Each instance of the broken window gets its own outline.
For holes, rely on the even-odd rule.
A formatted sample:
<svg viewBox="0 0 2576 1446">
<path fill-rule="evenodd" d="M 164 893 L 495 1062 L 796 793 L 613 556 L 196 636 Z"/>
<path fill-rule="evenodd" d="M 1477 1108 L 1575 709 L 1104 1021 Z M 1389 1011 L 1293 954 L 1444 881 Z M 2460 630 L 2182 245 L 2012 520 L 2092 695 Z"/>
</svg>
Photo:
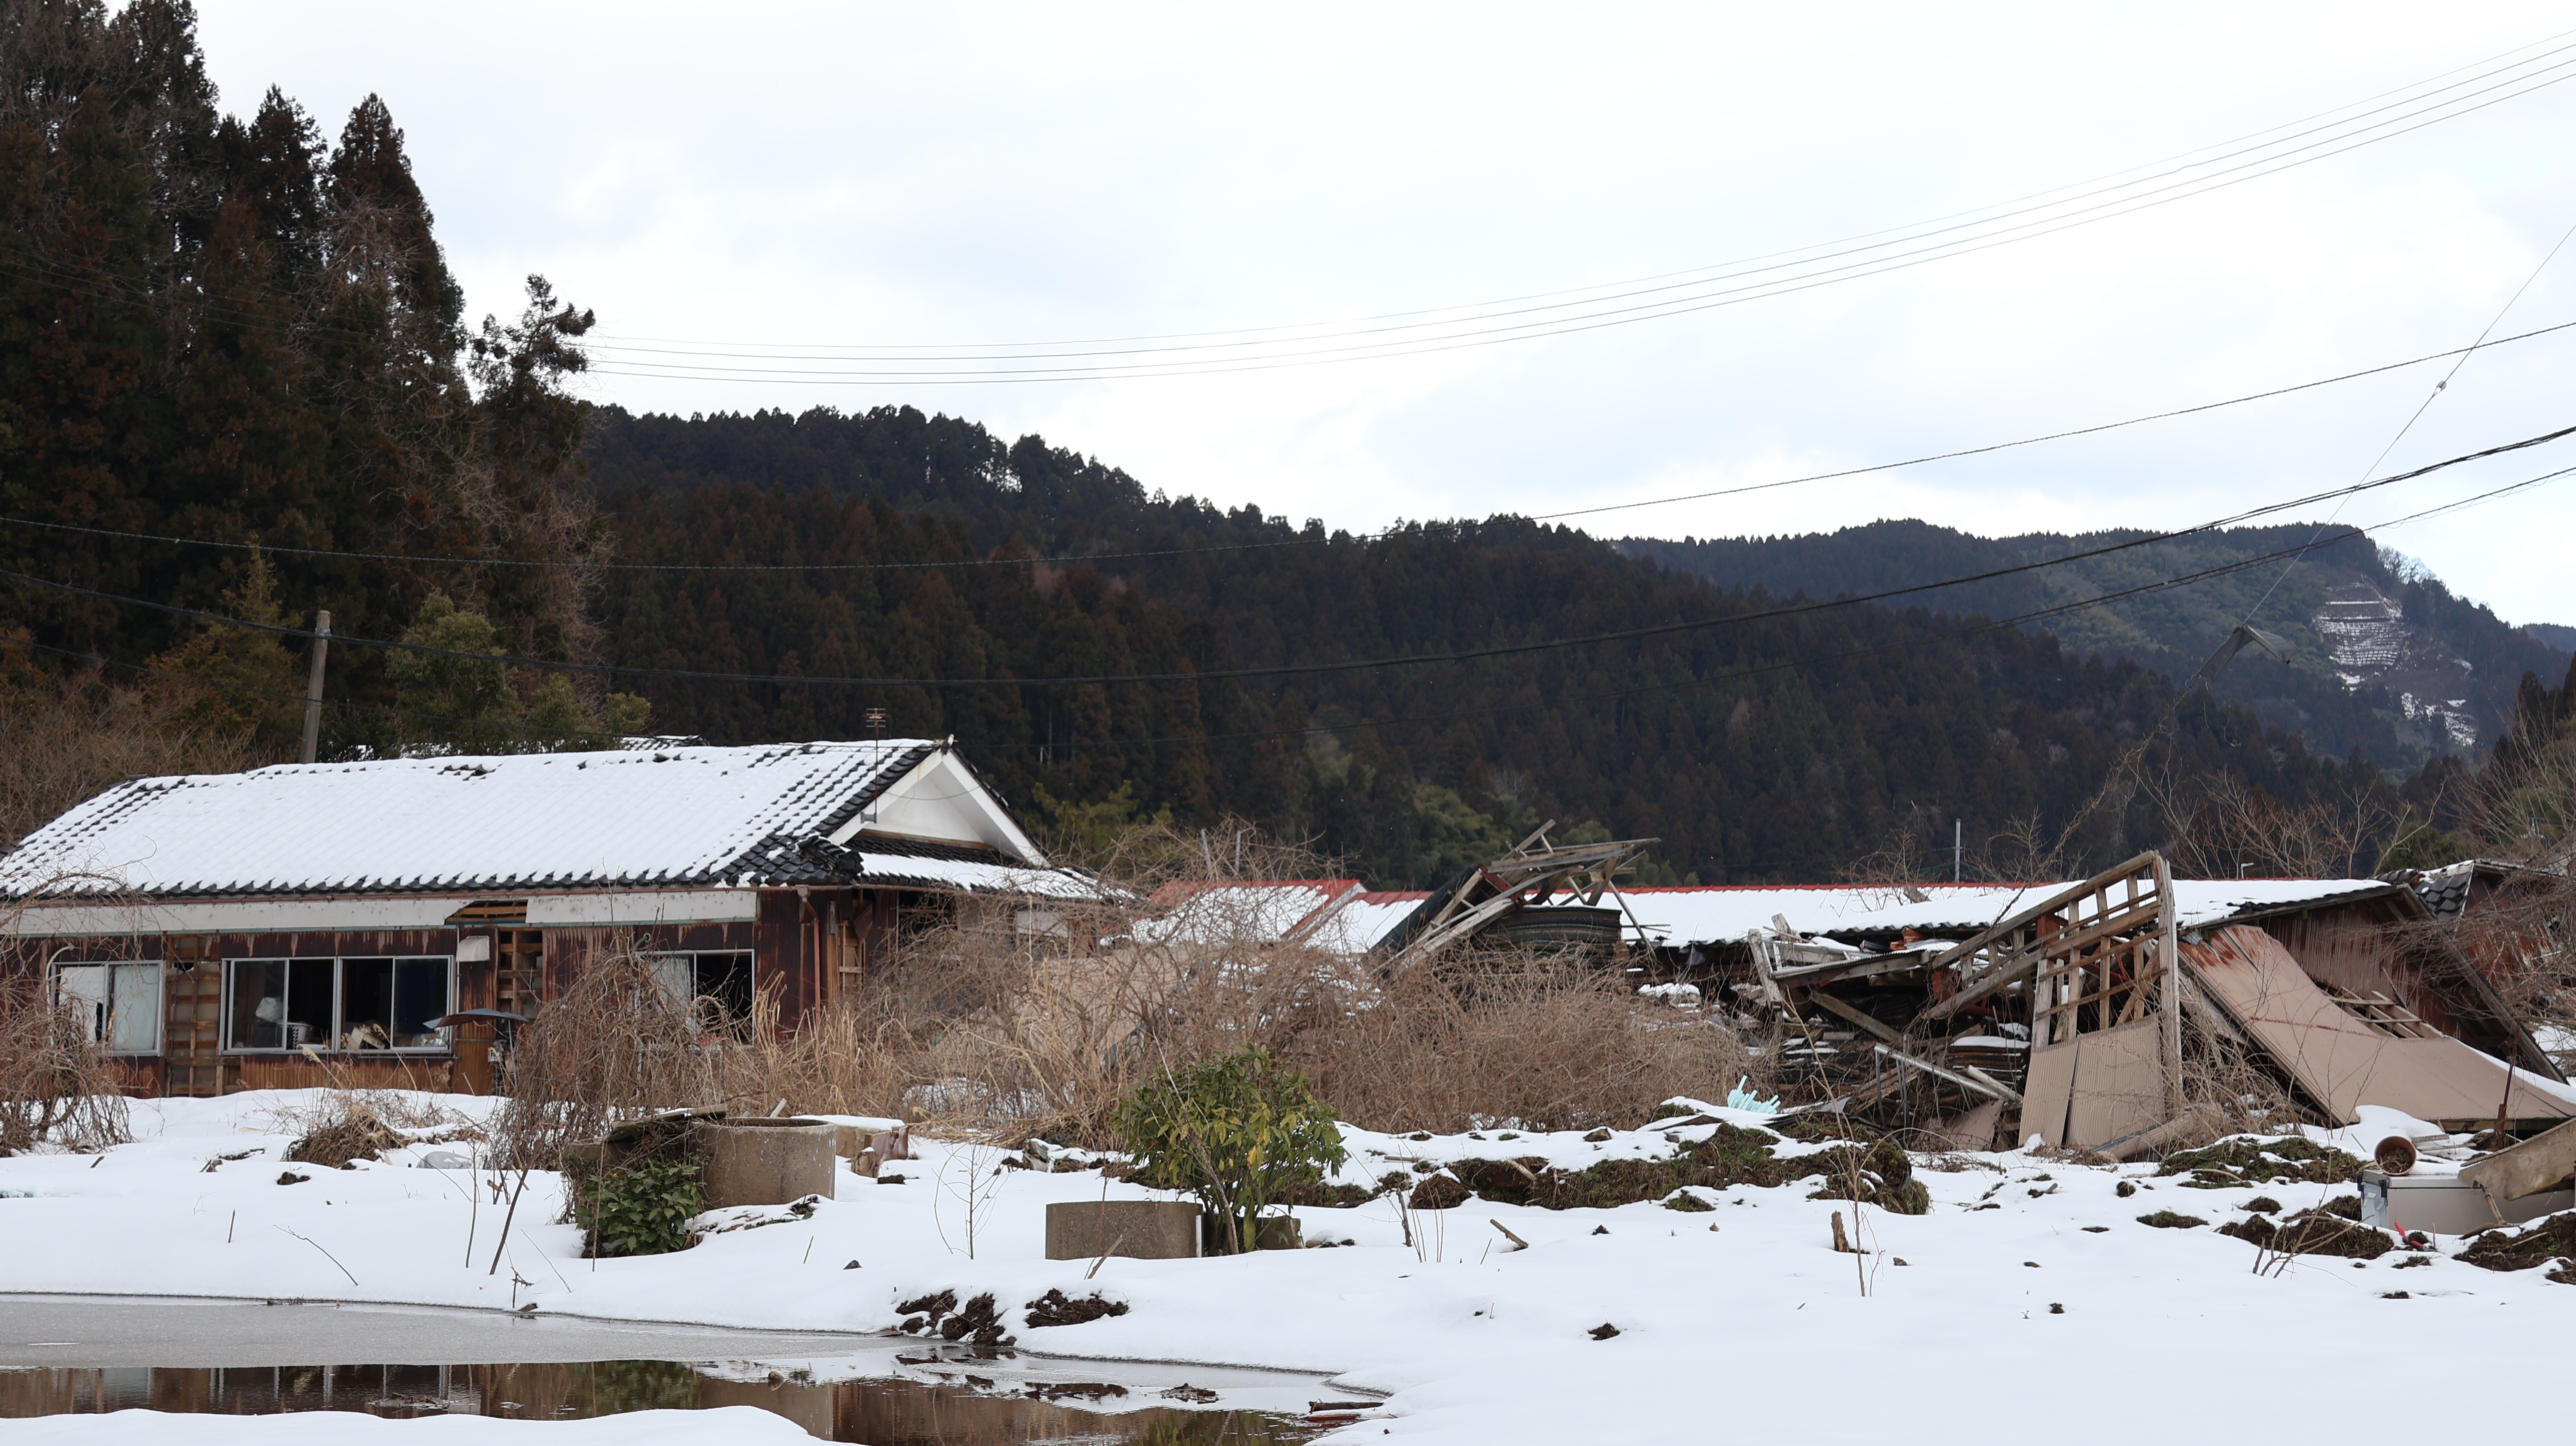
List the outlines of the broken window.
<svg viewBox="0 0 2576 1446">
<path fill-rule="evenodd" d="M 654 959 L 654 973 L 664 992 L 676 1001 L 694 1006 L 699 1000 L 711 1001 L 704 1024 L 718 1019 L 737 1026 L 749 1019 L 753 1001 L 753 955 L 746 951 L 663 954 Z"/>
<path fill-rule="evenodd" d="M 339 1049 L 434 1048 L 444 1043 L 441 1034 L 427 1022 L 447 1013 L 447 960 L 439 958 L 386 958 L 341 960 Z"/>
<path fill-rule="evenodd" d="M 437 1049 L 446 1047 L 446 1035 L 428 1022 L 448 1012 L 453 993 L 453 961 L 444 957 L 234 960 L 226 962 L 225 1049 L 237 1051 Z"/>
<path fill-rule="evenodd" d="M 132 1054 L 156 1053 L 160 1049 L 163 965 L 155 962 L 66 963 L 56 966 L 54 976 L 57 999 L 74 1009 L 83 1021 L 87 1039 L 104 1047 L 109 1053 Z"/>
</svg>

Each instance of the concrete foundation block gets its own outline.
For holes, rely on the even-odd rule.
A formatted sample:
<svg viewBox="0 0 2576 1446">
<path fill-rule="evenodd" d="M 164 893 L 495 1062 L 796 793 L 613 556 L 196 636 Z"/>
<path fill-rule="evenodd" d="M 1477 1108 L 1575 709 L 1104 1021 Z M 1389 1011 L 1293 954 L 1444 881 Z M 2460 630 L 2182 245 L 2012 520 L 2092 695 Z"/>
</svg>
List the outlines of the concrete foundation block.
<svg viewBox="0 0 2576 1446">
<path fill-rule="evenodd" d="M 1090 1259 L 1106 1255 L 1145 1259 L 1193 1258 L 1199 1255 L 1199 1208 L 1196 1204 L 1147 1201 L 1093 1201 L 1049 1204 L 1046 1211 L 1046 1254 L 1050 1260 Z"/>
<path fill-rule="evenodd" d="M 829 1122 L 798 1118 L 732 1118 L 698 1121 L 692 1128 L 691 1144 L 706 1162 L 700 1185 L 703 1208 L 785 1204 L 812 1194 L 834 1198 L 836 1130 Z"/>
</svg>

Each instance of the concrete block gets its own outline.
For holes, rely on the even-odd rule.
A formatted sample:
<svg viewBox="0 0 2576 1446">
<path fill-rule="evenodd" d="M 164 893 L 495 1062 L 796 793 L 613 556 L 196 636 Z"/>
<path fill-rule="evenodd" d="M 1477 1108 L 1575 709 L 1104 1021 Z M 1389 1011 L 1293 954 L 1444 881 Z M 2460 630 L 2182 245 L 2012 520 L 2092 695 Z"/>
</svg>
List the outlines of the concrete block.
<svg viewBox="0 0 2576 1446">
<path fill-rule="evenodd" d="M 811 1195 L 835 1197 L 835 1127 L 827 1122 L 793 1117 L 701 1120 L 692 1126 L 692 1145 L 706 1162 L 700 1188 L 704 1208 L 783 1204 Z"/>
<path fill-rule="evenodd" d="M 1048 1204 L 1046 1220 L 1046 1255 L 1051 1260 L 1088 1259 L 1106 1255 L 1146 1259 L 1191 1258 L 1198 1256 L 1200 1208 L 1195 1204 L 1147 1201 L 1089 1201 Z"/>
</svg>

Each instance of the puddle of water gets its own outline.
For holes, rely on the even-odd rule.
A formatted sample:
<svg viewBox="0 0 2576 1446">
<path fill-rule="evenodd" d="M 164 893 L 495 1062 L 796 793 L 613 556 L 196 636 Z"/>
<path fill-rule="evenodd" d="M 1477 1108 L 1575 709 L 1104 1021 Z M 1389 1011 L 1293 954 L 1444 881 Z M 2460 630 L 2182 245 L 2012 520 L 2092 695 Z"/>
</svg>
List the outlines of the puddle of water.
<svg viewBox="0 0 2576 1446">
<path fill-rule="evenodd" d="M 334 1409 L 402 1419 L 454 1413 L 528 1420 L 578 1419 L 633 1411 L 751 1405 L 783 1415 L 819 1439 L 879 1446 L 1102 1446 L 1129 1441 L 1164 1446 L 1307 1442 L 1320 1428 L 1285 1413 L 1310 1381 L 1203 1372 L 1226 1390 L 1210 1394 L 1179 1368 L 1117 1367 L 1123 1382 L 1084 1378 L 1086 1363 L 926 1349 L 895 1358 L 908 1377 L 886 1379 L 883 1355 L 788 1362 L 684 1362 L 648 1360 L 472 1365 L 361 1364 L 208 1368 L 0 1368 L 0 1419 L 145 1408 L 163 1412 L 250 1415 Z M 1258 1395 L 1265 1411 L 1204 1405 L 1210 1395 Z M 836 1371 L 878 1373 L 836 1380 Z"/>
</svg>

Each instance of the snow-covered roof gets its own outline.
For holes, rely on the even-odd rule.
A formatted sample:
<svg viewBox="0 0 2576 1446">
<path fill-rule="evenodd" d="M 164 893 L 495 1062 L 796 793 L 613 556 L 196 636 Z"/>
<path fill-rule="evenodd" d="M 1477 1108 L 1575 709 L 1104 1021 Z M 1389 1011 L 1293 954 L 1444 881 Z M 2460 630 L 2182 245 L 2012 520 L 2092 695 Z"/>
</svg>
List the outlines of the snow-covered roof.
<svg viewBox="0 0 2576 1446">
<path fill-rule="evenodd" d="M 1351 879 L 1308 880 L 1185 881 L 1168 884 L 1154 893 L 1153 902 L 1165 910 L 1159 917 L 1138 922 L 1136 933 L 1151 939 L 1195 938 L 1264 943 L 1303 942 L 1347 901 L 1361 892 L 1361 882 Z"/>
<path fill-rule="evenodd" d="M 1375 948 L 1395 927 L 1413 914 L 1430 895 L 1430 891 L 1365 891 L 1350 900 L 1318 931 L 1320 937 L 1331 940 L 1329 946 L 1341 952 L 1356 954 Z"/>
<path fill-rule="evenodd" d="M 1619 892 L 1634 920 L 1627 933 L 1674 945 L 1743 939 L 1753 929 L 1769 927 L 1776 914 L 1805 934 L 1914 929 L 1929 935 L 1965 935 L 1992 925 L 2071 886 L 2068 882 L 2011 885 L 1926 883 L 1908 886 L 1695 886 L 1630 888 Z M 2179 924 L 2190 928 L 2248 911 L 2389 888 L 2379 881 L 2290 879 L 2180 880 L 2174 886 Z"/>
<path fill-rule="evenodd" d="M 1160 918 L 1139 922 L 1136 932 L 1148 938 L 1180 938 L 1195 933 L 1270 943 L 1301 943 L 1348 956 L 1365 953 L 1430 895 L 1423 891 L 1368 891 L 1352 879 L 1177 882 L 1157 891 L 1154 901 L 1168 910 Z"/>
<path fill-rule="evenodd" d="M 855 883 L 1072 895 L 1092 890 L 1085 876 L 1049 868 L 1043 855 L 949 748 L 923 739 L 293 764 L 240 773 L 130 780 L 76 807 L 39 829 L 0 861 L 0 895 L 123 889 L 154 898 L 295 894 L 660 888 Z M 115 881 L 55 883 L 78 873 Z"/>
</svg>

